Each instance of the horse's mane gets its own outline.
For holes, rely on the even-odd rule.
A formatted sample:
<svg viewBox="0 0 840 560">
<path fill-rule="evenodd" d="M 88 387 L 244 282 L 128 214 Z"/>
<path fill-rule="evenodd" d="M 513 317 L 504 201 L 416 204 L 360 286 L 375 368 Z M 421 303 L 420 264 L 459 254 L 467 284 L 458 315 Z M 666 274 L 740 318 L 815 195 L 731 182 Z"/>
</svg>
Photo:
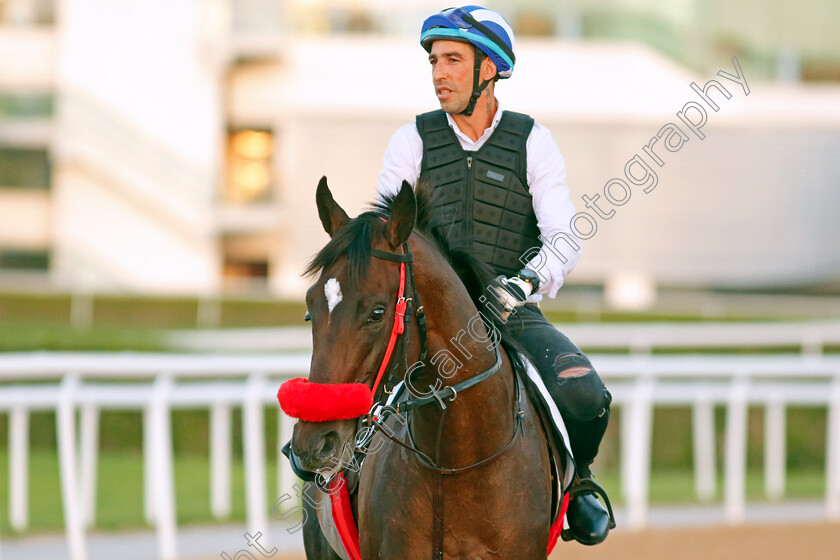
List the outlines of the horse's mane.
<svg viewBox="0 0 840 560">
<path fill-rule="evenodd" d="M 506 322 L 501 321 L 493 311 L 487 308 L 489 303 L 499 310 L 503 309 L 489 289 L 495 277 L 492 270 L 470 253 L 450 246 L 444 233 L 445 225 L 440 212 L 434 212 L 435 189 L 428 181 L 421 180 L 415 189 L 415 196 L 417 203 L 417 216 L 414 231 L 433 243 L 440 253 L 445 257 L 464 285 L 472 300 L 488 327 L 493 328 L 500 334 L 502 343 L 516 368 L 522 365 L 517 354 L 525 351 L 512 335 Z M 319 251 L 306 268 L 305 275 L 317 273 L 333 264 L 342 256 L 346 257 L 351 281 L 359 282 L 364 280 L 370 265 L 372 240 L 384 234 L 385 220 L 390 214 L 397 193 L 392 193 L 371 204 L 368 210 L 350 221 L 335 234 L 327 245 Z"/>
</svg>

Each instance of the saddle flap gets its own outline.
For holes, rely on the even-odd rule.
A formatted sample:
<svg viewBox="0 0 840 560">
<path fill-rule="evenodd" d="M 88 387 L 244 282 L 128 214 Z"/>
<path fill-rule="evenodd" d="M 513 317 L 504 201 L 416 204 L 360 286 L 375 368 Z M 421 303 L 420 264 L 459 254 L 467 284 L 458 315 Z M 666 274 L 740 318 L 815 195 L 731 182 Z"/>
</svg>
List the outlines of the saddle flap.
<svg viewBox="0 0 840 560">
<path fill-rule="evenodd" d="M 527 367 L 518 373 L 530 401 L 536 410 L 543 428 L 547 436 L 549 451 L 555 466 L 562 466 L 564 476 L 557 486 L 557 491 L 553 501 L 555 514 L 559 513 L 559 505 L 562 501 L 562 496 L 569 490 L 575 474 L 575 466 L 574 457 L 569 444 L 569 436 L 563 419 L 534 365 L 526 357 L 520 356 Z"/>
</svg>

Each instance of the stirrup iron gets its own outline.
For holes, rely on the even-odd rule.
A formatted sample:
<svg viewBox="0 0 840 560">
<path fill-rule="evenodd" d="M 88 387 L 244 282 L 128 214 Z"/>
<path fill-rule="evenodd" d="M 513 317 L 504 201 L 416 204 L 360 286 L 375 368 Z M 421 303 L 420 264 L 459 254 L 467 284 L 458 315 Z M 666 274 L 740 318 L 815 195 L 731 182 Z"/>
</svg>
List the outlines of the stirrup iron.
<svg viewBox="0 0 840 560">
<path fill-rule="evenodd" d="M 577 484 L 573 484 L 567 493 L 570 500 L 580 494 L 593 493 L 602 498 L 606 506 L 609 518 L 609 530 L 616 528 L 616 523 L 611 503 L 607 494 L 603 487 L 590 478 L 581 478 Z M 561 534 L 562 540 L 567 542 L 575 539 L 570 529 L 562 529 Z"/>
</svg>

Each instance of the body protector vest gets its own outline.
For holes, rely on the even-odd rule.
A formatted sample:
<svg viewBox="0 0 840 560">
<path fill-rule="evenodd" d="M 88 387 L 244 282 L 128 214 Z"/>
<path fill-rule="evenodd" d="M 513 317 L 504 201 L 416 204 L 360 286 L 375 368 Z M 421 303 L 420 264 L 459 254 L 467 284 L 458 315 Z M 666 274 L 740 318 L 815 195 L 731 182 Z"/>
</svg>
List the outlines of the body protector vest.
<svg viewBox="0 0 840 560">
<path fill-rule="evenodd" d="M 542 245 L 527 181 L 526 143 L 534 123 L 533 119 L 526 115 L 505 111 L 492 135 L 478 151 L 471 152 L 463 150 L 443 111 L 438 110 L 416 116 L 416 125 L 424 146 L 419 180 L 427 180 L 434 188 L 434 211 L 440 213 L 448 242 L 452 248 L 467 251 L 492 268 L 496 274 L 515 275 L 533 256 L 532 248 L 539 249 Z"/>
</svg>

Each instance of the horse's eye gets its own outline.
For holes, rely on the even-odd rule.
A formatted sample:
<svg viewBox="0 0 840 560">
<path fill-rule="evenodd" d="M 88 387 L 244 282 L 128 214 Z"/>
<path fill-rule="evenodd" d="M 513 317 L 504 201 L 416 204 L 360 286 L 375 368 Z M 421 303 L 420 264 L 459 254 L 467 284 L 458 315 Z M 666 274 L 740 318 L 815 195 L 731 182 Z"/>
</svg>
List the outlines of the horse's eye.
<svg viewBox="0 0 840 560">
<path fill-rule="evenodd" d="M 369 322 L 379 322 L 384 318 L 385 314 L 385 309 L 380 307 L 373 310 L 369 318 Z"/>
</svg>

